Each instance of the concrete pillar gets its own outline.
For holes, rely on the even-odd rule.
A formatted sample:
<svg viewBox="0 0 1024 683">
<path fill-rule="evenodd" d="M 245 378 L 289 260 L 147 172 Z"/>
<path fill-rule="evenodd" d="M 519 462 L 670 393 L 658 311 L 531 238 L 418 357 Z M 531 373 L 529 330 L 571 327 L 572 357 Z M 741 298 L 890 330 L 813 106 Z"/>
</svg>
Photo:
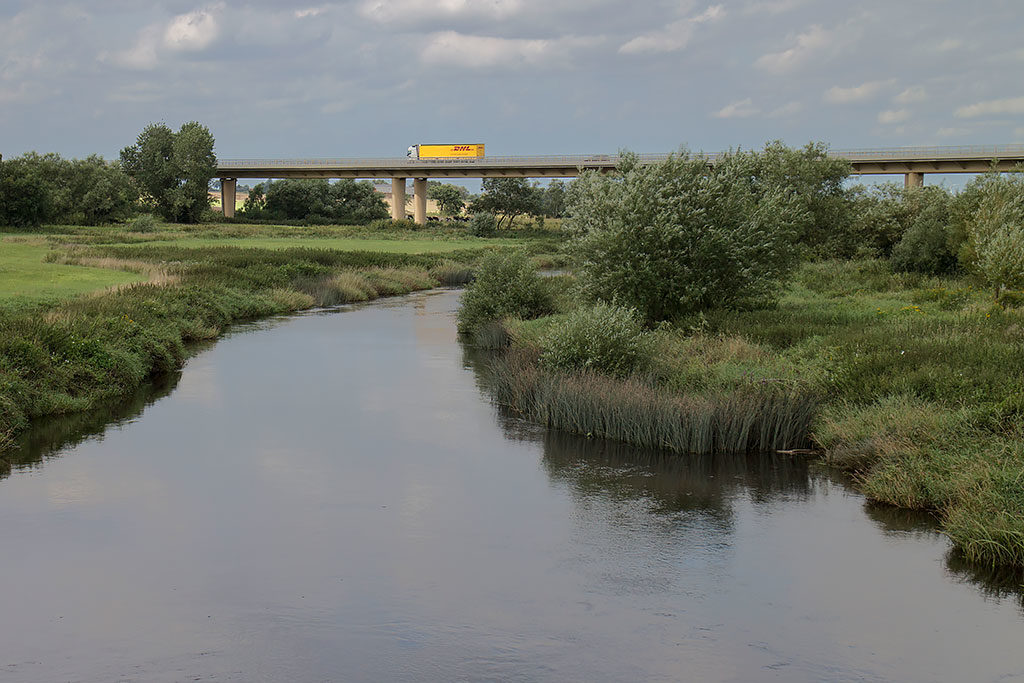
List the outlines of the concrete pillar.
<svg viewBox="0 0 1024 683">
<path fill-rule="evenodd" d="M 426 225 L 427 183 L 426 178 L 416 178 L 414 181 L 414 217 L 415 223 L 422 225 Z"/>
<path fill-rule="evenodd" d="M 924 183 L 924 172 L 910 172 L 905 174 L 905 188 L 923 187 Z"/>
<path fill-rule="evenodd" d="M 405 207 L 406 197 L 406 178 L 392 178 L 392 199 L 391 214 L 392 220 L 404 220 L 406 217 Z"/>
<path fill-rule="evenodd" d="M 221 199 L 223 215 L 228 218 L 235 216 L 236 188 L 237 179 L 231 178 L 221 178 Z"/>
</svg>

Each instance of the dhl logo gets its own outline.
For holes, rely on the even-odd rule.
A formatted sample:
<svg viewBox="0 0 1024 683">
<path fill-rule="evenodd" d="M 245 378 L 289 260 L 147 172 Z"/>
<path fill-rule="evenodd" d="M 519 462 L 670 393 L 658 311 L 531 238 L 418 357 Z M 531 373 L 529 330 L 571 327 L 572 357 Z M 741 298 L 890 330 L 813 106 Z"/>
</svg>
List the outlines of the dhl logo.
<svg viewBox="0 0 1024 683">
<path fill-rule="evenodd" d="M 473 151 L 475 146 L 466 145 L 455 145 L 452 147 L 453 151 Z"/>
</svg>

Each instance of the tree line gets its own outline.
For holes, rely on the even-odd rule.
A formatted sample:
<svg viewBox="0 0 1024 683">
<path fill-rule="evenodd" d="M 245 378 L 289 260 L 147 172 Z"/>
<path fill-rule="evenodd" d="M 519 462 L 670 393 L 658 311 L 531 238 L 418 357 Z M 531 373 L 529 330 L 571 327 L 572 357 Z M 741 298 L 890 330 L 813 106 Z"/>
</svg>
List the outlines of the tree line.
<svg viewBox="0 0 1024 683">
<path fill-rule="evenodd" d="M 81 159 L 65 159 L 57 154 L 28 153 L 14 159 L 0 161 L 0 224 L 18 227 L 32 227 L 47 223 L 94 225 L 124 221 L 136 213 L 155 212 L 170 221 L 190 223 L 198 222 L 209 208 L 208 185 L 216 170 L 213 136 L 205 126 L 195 121 L 184 124 L 176 133 L 164 124 L 150 124 L 138 136 L 135 143 L 123 149 L 118 160 L 108 161 L 97 155 Z"/>
</svg>

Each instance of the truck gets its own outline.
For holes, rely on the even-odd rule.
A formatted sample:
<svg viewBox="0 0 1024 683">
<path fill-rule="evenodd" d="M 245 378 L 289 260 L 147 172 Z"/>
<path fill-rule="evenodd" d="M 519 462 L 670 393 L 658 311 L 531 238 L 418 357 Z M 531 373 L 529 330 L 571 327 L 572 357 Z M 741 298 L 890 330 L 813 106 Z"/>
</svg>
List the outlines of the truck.
<svg viewBox="0 0 1024 683">
<path fill-rule="evenodd" d="M 407 157 L 411 159 L 461 159 L 480 158 L 484 157 L 485 144 L 480 143 L 472 144 L 418 144 L 408 147 Z"/>
</svg>

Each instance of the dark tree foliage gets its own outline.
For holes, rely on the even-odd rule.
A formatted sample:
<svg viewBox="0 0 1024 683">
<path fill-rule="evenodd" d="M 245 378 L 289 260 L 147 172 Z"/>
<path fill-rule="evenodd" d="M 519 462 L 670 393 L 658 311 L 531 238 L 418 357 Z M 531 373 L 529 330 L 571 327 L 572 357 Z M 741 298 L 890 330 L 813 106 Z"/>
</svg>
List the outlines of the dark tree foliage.
<svg viewBox="0 0 1024 683">
<path fill-rule="evenodd" d="M 266 208 L 266 202 L 265 189 L 263 183 L 259 183 L 249 190 L 243 205 L 242 213 L 248 216 L 256 216 L 261 214 Z"/>
<path fill-rule="evenodd" d="M 125 220 L 130 216 L 138 194 L 131 180 L 116 162 L 107 162 L 95 155 L 81 160 L 66 160 L 55 154 L 42 155 L 30 153 L 18 158 L 0 163 L 0 224 L 23 226 L 34 226 L 44 223 L 95 225 Z"/>
<path fill-rule="evenodd" d="M 435 183 L 437 184 L 428 184 L 428 198 L 433 199 L 437 202 L 442 214 L 454 216 L 462 212 L 465 205 L 465 198 L 468 192 L 465 188 L 450 184 Z"/>
<path fill-rule="evenodd" d="M 485 178 L 482 182 L 483 194 L 474 200 L 470 208 L 471 213 L 490 213 L 496 216 L 498 230 L 505 224 L 511 226 L 518 215 L 540 216 L 543 211 L 543 190 L 533 185 L 523 178 Z"/>
<path fill-rule="evenodd" d="M 960 239 L 957 233 L 951 230 L 951 210 L 953 199 L 949 192 L 942 187 L 926 187 L 901 189 L 902 196 L 901 209 L 898 213 L 903 231 L 900 240 L 892 250 L 892 265 L 897 271 L 918 272 L 934 275 L 949 274 L 959 270 L 957 255 Z"/>
<path fill-rule="evenodd" d="M 198 222 L 209 205 L 208 183 L 217 171 L 213 136 L 205 126 L 195 121 L 184 124 L 176 134 L 164 124 L 150 124 L 139 134 L 136 144 L 121 150 L 121 160 L 125 169 L 153 203 L 156 209 L 166 220 L 189 223 Z"/>
<path fill-rule="evenodd" d="M 41 164 L 34 163 L 30 156 L 38 159 L 37 155 L 26 155 L 22 158 L 0 162 L 0 224 L 18 227 L 29 227 L 39 225 L 52 219 L 55 214 L 53 190 Z"/>
<path fill-rule="evenodd" d="M 562 218 L 565 214 L 566 183 L 559 180 L 553 180 L 543 191 L 543 215 L 547 217 L 556 218 Z"/>
<path fill-rule="evenodd" d="M 263 188 L 258 186 L 250 194 L 251 204 L 247 201 L 244 211 L 249 216 L 251 211 L 260 211 L 255 215 L 275 219 L 334 221 L 352 223 L 363 223 L 388 217 L 389 212 L 386 204 L 369 183 L 344 179 L 331 183 L 326 180 L 314 179 L 310 180 L 281 180 L 272 183 L 266 188 L 262 211 L 258 207 Z"/>
</svg>

